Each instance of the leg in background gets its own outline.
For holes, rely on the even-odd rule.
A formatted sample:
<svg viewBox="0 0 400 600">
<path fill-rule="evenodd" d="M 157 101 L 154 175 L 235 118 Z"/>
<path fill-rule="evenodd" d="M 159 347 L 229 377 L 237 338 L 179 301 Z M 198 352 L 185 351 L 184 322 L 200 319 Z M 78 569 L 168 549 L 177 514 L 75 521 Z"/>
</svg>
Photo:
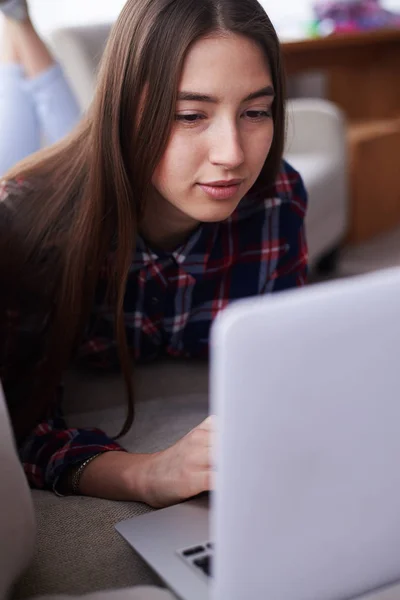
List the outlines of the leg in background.
<svg viewBox="0 0 400 600">
<path fill-rule="evenodd" d="M 12 37 L 20 62 L 24 69 L 26 80 L 24 84 L 25 91 L 30 94 L 33 100 L 41 126 L 47 142 L 51 144 L 57 141 L 70 132 L 80 119 L 80 111 L 77 101 L 70 87 L 63 74 L 62 70 L 37 32 L 28 16 L 25 20 L 19 20 L 7 19 Z"/>
<path fill-rule="evenodd" d="M 30 96 L 34 104 L 39 121 L 47 143 L 52 144 L 58 141 L 71 132 L 81 117 L 80 110 L 76 99 L 65 77 L 59 64 L 54 64 L 49 69 L 33 79 L 23 81 L 23 88 Z"/>
<path fill-rule="evenodd" d="M 8 27 L 8 19 L 5 20 L 1 37 L 0 62 L 0 176 L 4 175 L 9 168 L 30 154 L 38 150 L 40 146 L 40 127 L 33 102 L 29 96 L 23 89 L 21 85 L 23 78 L 23 69 L 18 63 L 18 54 Z"/>
</svg>

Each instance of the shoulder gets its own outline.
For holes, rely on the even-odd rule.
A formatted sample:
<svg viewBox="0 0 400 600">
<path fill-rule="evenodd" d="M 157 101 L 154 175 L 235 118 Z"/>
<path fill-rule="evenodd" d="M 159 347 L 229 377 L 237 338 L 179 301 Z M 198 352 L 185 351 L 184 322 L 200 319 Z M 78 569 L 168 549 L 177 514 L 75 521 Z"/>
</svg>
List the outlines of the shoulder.
<svg viewBox="0 0 400 600">
<path fill-rule="evenodd" d="M 23 246 L 30 232 L 30 219 L 25 216 L 26 201 L 29 191 L 29 187 L 23 180 L 0 180 L 0 260 L 1 274 L 9 270 L 9 265 L 13 263 Z"/>
<path fill-rule="evenodd" d="M 20 197 L 22 190 L 16 180 L 0 180 L 0 238 L 2 250 L 4 250 L 9 242 L 13 231 L 16 226 L 19 210 Z"/>
<path fill-rule="evenodd" d="M 13 186 L 15 185 L 13 181 L 5 180 L 0 180 L 0 207 L 1 211 L 8 210 L 12 208 L 13 192 Z"/>
<path fill-rule="evenodd" d="M 22 177 L 17 177 L 12 179 L 5 179 L 0 178 L 0 201 L 2 202 L 10 198 L 14 198 L 23 196 L 34 191 L 36 187 L 31 180 L 28 180 Z"/>
<path fill-rule="evenodd" d="M 0 214 L 2 223 L 4 218 L 11 217 L 18 214 L 18 210 L 22 203 L 30 196 L 31 196 L 35 189 L 31 182 L 29 182 L 23 179 L 12 179 L 10 180 L 0 179 Z"/>
<path fill-rule="evenodd" d="M 39 226 L 41 217 L 39 205 L 34 201 L 36 188 L 31 183 L 21 179 L 0 181 L 0 287 L 2 291 L 0 305 L 10 310 L 22 310 L 27 313 L 41 308 L 46 296 L 53 286 L 57 274 L 55 269 L 59 261 L 55 246 L 49 244 Z"/>
<path fill-rule="evenodd" d="M 282 203 L 286 204 L 297 213 L 299 217 L 304 218 L 306 213 L 308 198 L 304 183 L 300 173 L 296 170 L 286 161 L 282 161 L 280 169 L 270 194 L 271 197 L 279 199 Z"/>
<path fill-rule="evenodd" d="M 28 239 L 32 238 L 32 233 L 34 230 L 34 224 L 40 221 L 44 217 L 43 204 L 39 201 L 41 188 L 36 179 L 30 179 L 18 178 L 5 180 L 0 178 L 0 248 L 3 250 L 10 244 L 26 245 Z"/>
<path fill-rule="evenodd" d="M 273 185 L 268 188 L 262 188 L 251 190 L 249 194 L 244 197 L 240 203 L 237 209 L 236 219 L 240 221 L 253 217 L 261 216 L 261 213 L 268 217 L 272 214 L 280 214 L 282 219 L 286 214 L 295 216 L 302 221 L 306 214 L 308 198 L 302 177 L 288 162 L 282 161 L 278 174 Z"/>
</svg>

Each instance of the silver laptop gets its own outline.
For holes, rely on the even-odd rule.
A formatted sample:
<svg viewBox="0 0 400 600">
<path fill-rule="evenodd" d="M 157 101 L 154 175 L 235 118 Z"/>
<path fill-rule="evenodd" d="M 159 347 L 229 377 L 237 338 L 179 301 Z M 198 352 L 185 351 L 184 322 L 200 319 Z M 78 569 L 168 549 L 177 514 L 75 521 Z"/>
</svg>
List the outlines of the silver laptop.
<svg viewBox="0 0 400 600">
<path fill-rule="evenodd" d="M 218 317 L 212 329 L 211 381 L 211 409 L 217 416 L 216 491 L 211 500 L 203 497 L 118 523 L 117 530 L 183 600 L 203 600 L 210 597 L 219 600 L 267 599 L 276 600 L 342 600 L 352 598 L 400 579 L 400 270 L 396 269 L 235 303 Z"/>
</svg>

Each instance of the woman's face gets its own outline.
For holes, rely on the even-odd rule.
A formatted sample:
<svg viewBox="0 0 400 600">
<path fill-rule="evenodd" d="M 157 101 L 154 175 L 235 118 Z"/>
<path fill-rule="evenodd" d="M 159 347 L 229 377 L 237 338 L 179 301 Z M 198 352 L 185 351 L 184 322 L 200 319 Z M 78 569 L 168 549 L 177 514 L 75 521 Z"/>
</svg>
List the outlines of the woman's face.
<svg viewBox="0 0 400 600">
<path fill-rule="evenodd" d="M 193 45 L 186 58 L 178 91 L 179 97 L 176 109 L 176 117 L 166 150 L 153 175 L 153 186 L 158 193 L 156 199 L 158 218 L 162 215 L 172 224 L 175 220 L 182 228 L 186 222 L 189 229 L 200 222 L 217 222 L 229 217 L 243 197 L 256 181 L 270 149 L 274 130 L 271 112 L 274 94 L 270 71 L 265 55 L 256 43 L 241 35 L 232 34 L 224 36 L 213 36 L 201 39 Z"/>
</svg>

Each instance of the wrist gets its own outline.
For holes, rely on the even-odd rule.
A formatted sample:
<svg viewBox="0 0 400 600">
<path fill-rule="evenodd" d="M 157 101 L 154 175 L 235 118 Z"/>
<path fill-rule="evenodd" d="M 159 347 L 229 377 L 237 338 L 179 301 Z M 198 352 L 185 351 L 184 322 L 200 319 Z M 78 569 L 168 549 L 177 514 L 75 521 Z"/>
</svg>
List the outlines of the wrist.
<svg viewBox="0 0 400 600">
<path fill-rule="evenodd" d="M 59 477 L 54 486 L 54 490 L 57 494 L 62 496 L 73 495 L 77 495 L 81 494 L 80 483 L 81 478 L 86 467 L 102 453 L 98 453 L 66 468 L 60 477 Z"/>
<path fill-rule="evenodd" d="M 127 470 L 125 475 L 127 485 L 131 491 L 131 493 L 138 497 L 138 500 L 156 508 L 157 504 L 156 492 L 157 490 L 157 461 L 160 452 L 146 454 L 134 455 L 135 460 L 132 464 L 132 468 Z"/>
<path fill-rule="evenodd" d="M 84 468 L 80 480 L 80 494 L 114 500 L 148 502 L 147 495 L 150 468 L 153 454 L 133 454 L 122 451 L 107 451 L 98 456 Z"/>
<path fill-rule="evenodd" d="M 84 471 L 92 461 L 102 454 L 102 452 L 100 452 L 94 455 L 93 455 L 77 465 L 72 471 L 70 480 L 71 492 L 72 495 L 80 495 L 80 482 L 83 475 Z"/>
</svg>

